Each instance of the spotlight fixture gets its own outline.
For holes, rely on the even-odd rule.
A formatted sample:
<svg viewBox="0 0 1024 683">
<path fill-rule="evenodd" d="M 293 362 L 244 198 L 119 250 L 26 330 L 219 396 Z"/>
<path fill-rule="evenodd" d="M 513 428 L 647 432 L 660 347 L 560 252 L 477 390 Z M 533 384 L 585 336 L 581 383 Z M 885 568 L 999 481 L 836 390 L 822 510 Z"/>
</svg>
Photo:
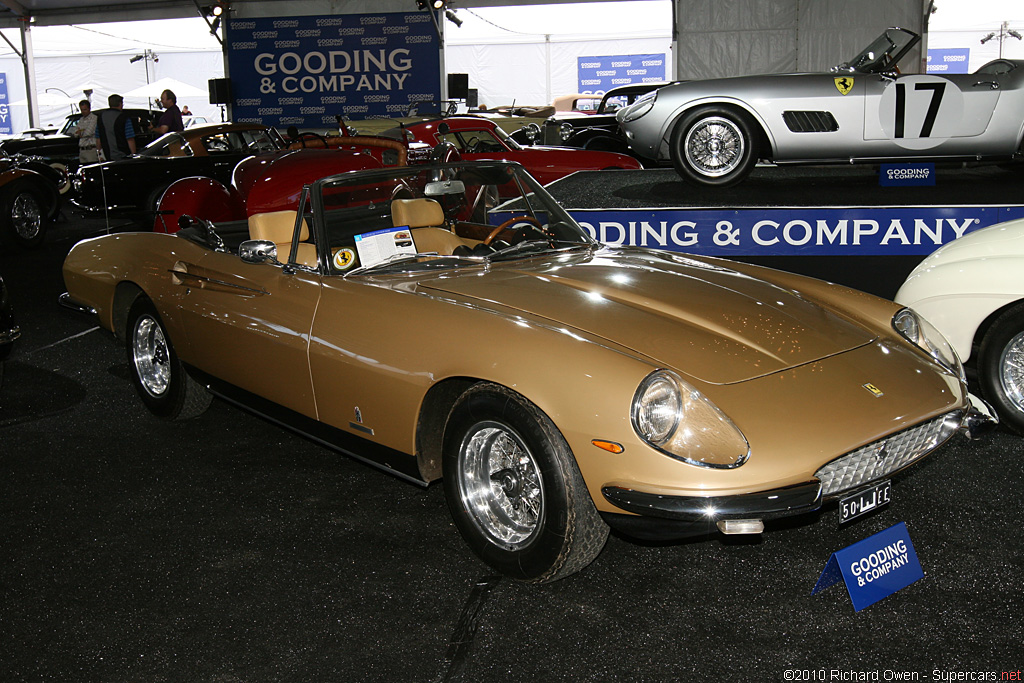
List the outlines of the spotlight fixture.
<svg viewBox="0 0 1024 683">
<path fill-rule="evenodd" d="M 439 11 L 444 8 L 446 4 L 446 0 L 417 0 L 417 5 L 420 10 L 425 10 L 429 9 Z"/>
<path fill-rule="evenodd" d="M 461 27 L 464 21 L 460 20 L 453 10 L 449 9 L 445 11 L 445 15 L 447 19 L 456 25 L 456 27 Z"/>
<path fill-rule="evenodd" d="M 136 63 L 146 58 L 146 54 L 139 54 L 130 58 L 130 63 Z"/>
</svg>

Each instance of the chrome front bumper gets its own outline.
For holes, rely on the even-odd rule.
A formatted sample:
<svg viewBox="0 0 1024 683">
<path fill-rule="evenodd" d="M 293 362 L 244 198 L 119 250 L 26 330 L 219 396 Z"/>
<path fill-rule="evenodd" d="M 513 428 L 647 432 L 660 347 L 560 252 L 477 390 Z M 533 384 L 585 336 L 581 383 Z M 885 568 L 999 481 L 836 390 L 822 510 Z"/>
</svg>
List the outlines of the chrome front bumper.
<svg viewBox="0 0 1024 683">
<path fill-rule="evenodd" d="M 726 533 L 759 533 L 765 520 L 811 513 L 820 509 L 823 503 L 854 492 L 888 477 L 933 453 L 959 431 L 973 440 L 991 431 L 999 423 L 984 401 L 972 395 L 969 410 L 959 409 L 896 433 L 839 457 L 822 466 L 810 481 L 786 487 L 753 493 L 720 497 L 676 496 L 651 493 L 618 486 L 606 486 L 602 490 L 605 499 L 617 508 L 634 515 L 601 513 L 609 524 L 625 533 L 643 538 L 681 538 L 710 531 L 716 527 Z M 748 531 L 728 531 L 731 526 Z"/>
</svg>

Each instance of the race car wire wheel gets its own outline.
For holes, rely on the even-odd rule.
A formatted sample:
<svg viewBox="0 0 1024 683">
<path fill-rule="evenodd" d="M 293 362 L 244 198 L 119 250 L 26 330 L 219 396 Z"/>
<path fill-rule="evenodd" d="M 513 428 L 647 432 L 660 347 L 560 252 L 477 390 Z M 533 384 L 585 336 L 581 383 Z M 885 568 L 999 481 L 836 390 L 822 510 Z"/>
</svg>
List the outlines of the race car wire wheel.
<svg viewBox="0 0 1024 683">
<path fill-rule="evenodd" d="M 138 378 L 143 389 L 153 397 L 160 397 L 165 394 L 170 384 L 171 376 L 169 349 L 161 327 L 153 317 L 141 317 L 135 327 L 132 342 L 132 358 Z"/>
<path fill-rule="evenodd" d="M 460 454 L 463 462 L 458 472 L 460 490 L 464 506 L 477 526 L 495 543 L 508 550 L 515 550 L 528 544 L 538 530 L 543 511 L 544 499 L 537 462 L 521 438 L 502 423 L 485 421 L 477 424 L 465 436 Z"/>
<path fill-rule="evenodd" d="M 40 200 L 34 192 L 26 189 L 18 192 L 11 201 L 10 216 L 11 224 L 17 236 L 22 240 L 31 241 L 39 235 L 43 226 L 43 213 Z"/>
<path fill-rule="evenodd" d="M 740 165 L 744 157 L 746 143 L 743 133 L 733 121 L 722 117 L 707 117 L 688 130 L 684 142 L 684 151 L 687 162 L 697 172 L 710 177 L 719 177 L 729 174 Z"/>
</svg>

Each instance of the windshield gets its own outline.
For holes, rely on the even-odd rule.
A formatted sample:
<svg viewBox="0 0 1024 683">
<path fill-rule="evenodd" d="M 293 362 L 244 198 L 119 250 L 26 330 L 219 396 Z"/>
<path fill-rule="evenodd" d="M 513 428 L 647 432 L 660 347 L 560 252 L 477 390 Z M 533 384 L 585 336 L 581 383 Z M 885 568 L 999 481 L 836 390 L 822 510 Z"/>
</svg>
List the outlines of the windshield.
<svg viewBox="0 0 1024 683">
<path fill-rule="evenodd" d="M 836 71 L 843 70 L 864 73 L 879 73 L 895 70 L 898 61 L 920 40 L 918 34 L 901 28 L 889 28 L 856 56 L 852 60 L 832 69 Z"/>
<path fill-rule="evenodd" d="M 434 164 L 347 173 L 318 181 L 305 194 L 321 264 L 327 260 L 330 274 L 353 276 L 361 274 L 406 273 L 469 267 L 595 246 L 595 242 L 519 164 L 506 162 L 463 162 L 444 164 Z"/>
</svg>

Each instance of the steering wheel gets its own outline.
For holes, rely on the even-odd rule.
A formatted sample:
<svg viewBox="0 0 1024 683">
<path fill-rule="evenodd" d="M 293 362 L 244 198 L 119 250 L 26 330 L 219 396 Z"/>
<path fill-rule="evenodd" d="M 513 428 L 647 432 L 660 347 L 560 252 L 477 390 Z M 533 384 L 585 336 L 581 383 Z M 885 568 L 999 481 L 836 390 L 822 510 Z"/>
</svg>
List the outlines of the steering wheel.
<svg viewBox="0 0 1024 683">
<path fill-rule="evenodd" d="M 516 231 L 517 235 L 520 231 L 528 229 L 538 231 L 545 239 L 549 238 L 542 225 L 534 218 L 526 215 L 512 217 L 505 221 L 492 230 L 492 231 L 483 241 L 484 244 L 489 246 L 504 230 L 518 222 L 525 222 L 528 224 Z"/>
</svg>

